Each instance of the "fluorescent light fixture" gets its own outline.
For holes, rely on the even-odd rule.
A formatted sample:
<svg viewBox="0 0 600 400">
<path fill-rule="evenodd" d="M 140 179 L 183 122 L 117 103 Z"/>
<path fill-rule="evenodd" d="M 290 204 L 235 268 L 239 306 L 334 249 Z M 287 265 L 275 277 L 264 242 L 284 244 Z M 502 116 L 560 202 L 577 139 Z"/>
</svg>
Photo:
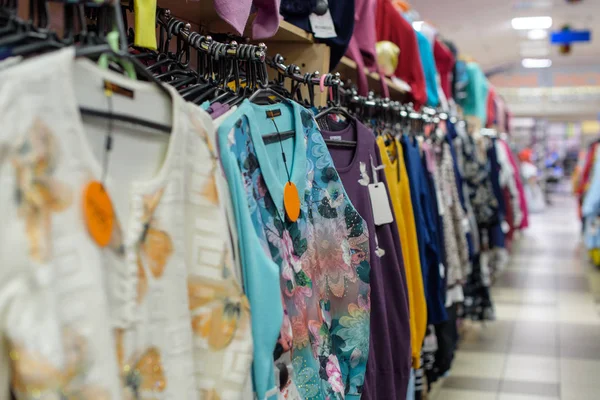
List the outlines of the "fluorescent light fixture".
<svg viewBox="0 0 600 400">
<path fill-rule="evenodd" d="M 528 39 L 533 40 L 540 40 L 545 39 L 548 37 L 548 33 L 546 30 L 542 29 L 534 29 L 529 31 L 527 35 Z"/>
<path fill-rule="evenodd" d="M 412 24 L 413 28 L 417 31 L 421 31 L 422 27 L 424 23 L 424 21 L 420 20 L 422 21 L 414 21 Z"/>
<path fill-rule="evenodd" d="M 553 62 L 549 59 L 526 58 L 522 60 L 522 66 L 525 68 L 547 68 L 551 66 Z"/>
<path fill-rule="evenodd" d="M 548 16 L 542 16 L 540 17 L 521 17 L 512 19 L 512 27 L 516 30 L 522 30 L 545 29 L 549 29 L 552 25 L 552 18 Z"/>
</svg>

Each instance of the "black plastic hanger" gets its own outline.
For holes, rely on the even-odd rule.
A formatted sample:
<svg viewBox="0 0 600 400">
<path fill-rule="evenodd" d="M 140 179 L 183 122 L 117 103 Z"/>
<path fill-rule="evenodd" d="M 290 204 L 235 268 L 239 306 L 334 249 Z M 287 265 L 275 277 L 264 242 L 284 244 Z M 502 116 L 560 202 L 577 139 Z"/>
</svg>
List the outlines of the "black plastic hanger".
<svg viewBox="0 0 600 400">
<path fill-rule="evenodd" d="M 247 99 L 251 102 L 258 104 L 265 104 L 262 102 L 266 99 L 268 104 L 277 104 L 270 99 L 271 96 L 276 98 L 286 105 L 293 106 L 290 100 L 282 96 L 281 94 L 269 87 L 261 87 L 252 93 L 252 95 Z M 262 136 L 264 142 L 267 144 L 292 138 L 296 136 L 296 132 L 293 130 L 283 132 L 268 134 Z"/>
<path fill-rule="evenodd" d="M 330 107 L 323 110 L 315 117 L 318 121 L 328 117 L 330 115 L 335 114 L 344 116 L 348 122 L 348 124 L 355 126 L 355 120 L 344 108 L 340 107 Z M 324 139 L 324 141 L 328 147 L 356 148 L 357 144 L 357 141 L 345 140 L 340 140 Z"/>
<path fill-rule="evenodd" d="M 287 105 L 293 107 L 292 102 L 268 85 L 268 75 L 266 69 L 266 65 L 264 61 L 262 61 L 256 70 L 255 78 L 257 78 L 257 82 L 258 88 L 250 96 L 248 100 L 256 104 L 268 104 L 278 104 L 271 99 L 271 97 L 278 99 L 282 103 Z M 296 136 L 296 132 L 292 130 L 290 131 L 280 132 L 264 135 L 262 137 L 264 142 L 267 144 L 292 138 Z"/>
<path fill-rule="evenodd" d="M 0 29 L 0 38 L 4 36 L 9 34 L 13 34 L 24 27 L 25 22 L 18 18 L 17 13 L 16 2 L 11 1 L 7 1 L 0 9 L 0 26 L 2 26 Z"/>
</svg>

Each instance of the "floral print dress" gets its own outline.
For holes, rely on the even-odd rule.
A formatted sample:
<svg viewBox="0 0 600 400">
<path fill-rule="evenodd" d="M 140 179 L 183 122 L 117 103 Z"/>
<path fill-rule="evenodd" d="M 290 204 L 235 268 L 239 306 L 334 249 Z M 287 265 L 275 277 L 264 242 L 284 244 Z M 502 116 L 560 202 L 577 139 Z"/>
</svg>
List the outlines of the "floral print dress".
<svg viewBox="0 0 600 400">
<path fill-rule="evenodd" d="M 307 399 L 357 399 L 361 396 L 369 347 L 370 296 L 369 273 L 369 243 L 366 225 L 348 198 L 323 139 L 312 116 L 296 103 L 261 106 L 245 101 L 218 132 L 221 154 L 228 179 L 242 179 L 243 194 L 232 192 L 234 202 L 245 201 L 252 221 L 253 232 L 243 232 L 243 235 L 256 235 L 265 252 L 279 267 L 281 292 L 284 308 L 284 317 L 280 337 L 275 353 L 279 367 L 281 381 L 285 382 L 286 370 L 290 372 L 288 382 L 281 389 L 281 397 Z M 269 153 L 261 135 L 267 129 L 273 130 L 275 122 L 264 117 L 266 111 L 276 107 L 283 113 L 277 119 L 278 131 L 291 124 L 295 135 L 293 157 L 287 154 L 290 179 L 297 187 L 301 200 L 301 214 L 296 222 L 289 222 L 283 209 L 283 185 L 287 179 L 282 179 L 282 171 L 273 166 L 277 153 Z M 253 315 L 264 315 L 270 310 L 254 308 L 252 293 L 248 293 Z M 271 148 L 279 149 L 279 142 L 273 142 Z M 280 367 L 287 362 L 287 368 Z"/>
</svg>

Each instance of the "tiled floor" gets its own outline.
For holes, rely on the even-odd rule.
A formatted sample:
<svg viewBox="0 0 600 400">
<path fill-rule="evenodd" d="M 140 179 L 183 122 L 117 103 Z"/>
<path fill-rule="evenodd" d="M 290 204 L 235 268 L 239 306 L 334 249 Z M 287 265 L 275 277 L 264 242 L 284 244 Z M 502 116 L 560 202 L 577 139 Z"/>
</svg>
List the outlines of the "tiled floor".
<svg viewBox="0 0 600 400">
<path fill-rule="evenodd" d="M 582 249 L 574 199 L 565 194 L 556 194 L 553 205 L 543 213 L 531 216 L 531 226 L 516 244 L 508 267 L 497 281 L 492 291 L 498 321 L 483 325 L 478 323 L 464 323 L 461 342 L 449 376 L 435 385 L 430 398 L 438 400 L 600 400 L 600 317 L 598 303 L 600 296 L 600 271 L 590 265 Z"/>
</svg>

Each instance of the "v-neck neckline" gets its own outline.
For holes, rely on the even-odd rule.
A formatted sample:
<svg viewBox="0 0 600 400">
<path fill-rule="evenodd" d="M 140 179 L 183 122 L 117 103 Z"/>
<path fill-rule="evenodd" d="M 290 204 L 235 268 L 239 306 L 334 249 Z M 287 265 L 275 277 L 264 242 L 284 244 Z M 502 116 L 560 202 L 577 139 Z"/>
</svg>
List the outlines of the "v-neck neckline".
<svg viewBox="0 0 600 400">
<path fill-rule="evenodd" d="M 300 105 L 292 101 L 288 104 L 284 103 L 279 103 L 275 105 L 261 105 L 255 104 L 246 99 L 241 107 L 245 108 L 243 112 L 248 118 L 250 129 L 250 134 L 263 177 L 268 190 L 279 212 L 281 219 L 285 221 L 284 202 L 284 185 L 286 184 L 281 182 L 278 175 L 269 159 L 269 155 L 257 122 L 254 117 L 260 113 L 270 109 L 275 106 L 282 109 L 282 114 L 292 117 L 295 134 L 294 139 L 293 160 L 288 167 L 290 175 L 290 180 L 297 188 L 300 199 L 301 205 L 305 205 L 304 196 L 306 184 L 306 163 L 307 165 L 305 136 L 301 113 L 303 112 Z"/>
<path fill-rule="evenodd" d="M 117 223 L 121 228 L 122 233 L 129 232 L 133 225 L 137 225 L 142 206 L 141 201 L 143 195 L 153 193 L 164 187 L 175 161 L 174 157 L 182 137 L 181 127 L 182 123 L 179 110 L 185 105 L 176 91 L 170 87 L 166 86 L 171 94 L 172 129 L 169 135 L 166 154 L 162 164 L 155 175 L 149 179 L 129 182 L 131 207 L 128 213 L 128 217 L 122 220 L 115 209 Z M 122 80 L 123 76 L 112 71 L 100 69 L 87 59 L 75 59 L 74 51 L 69 51 L 70 62 L 69 67 L 70 71 L 66 80 L 66 90 L 68 97 L 65 101 L 66 106 L 70 109 L 73 116 L 73 123 L 82 153 L 82 157 L 90 168 L 94 179 L 101 179 L 103 171 L 102 165 L 95 155 L 89 139 L 86 135 L 86 128 L 78 105 L 74 81 L 72 77 L 76 63 L 85 63 L 87 67 L 94 67 L 94 72 L 109 79 Z M 128 86 L 133 88 L 150 85 L 150 83 L 135 81 L 127 82 Z M 111 175 L 106 174 L 105 180 L 107 186 L 116 179 Z"/>
<path fill-rule="evenodd" d="M 168 86 L 165 87 L 171 92 L 171 101 L 172 129 L 169 135 L 166 154 L 164 160 L 157 173 L 151 179 L 131 181 L 130 186 L 139 190 L 150 190 L 158 187 L 166 178 L 173 164 L 173 153 L 181 135 L 179 112 L 180 104 L 181 100 L 176 92 Z M 78 137 L 82 146 L 84 152 L 84 156 L 92 166 L 94 175 L 100 177 L 102 173 L 102 164 L 94 154 L 91 144 L 85 133 L 86 130 L 82 115 L 78 108 L 76 101 L 73 105 L 75 118 L 74 121 Z M 108 78 L 123 78 L 123 76 L 108 70 L 97 68 L 97 73 L 105 76 Z M 68 89 L 71 99 L 76 99 L 76 94 L 72 79 L 67 79 L 68 85 Z M 92 62 L 85 59 L 73 60 L 72 67 L 77 63 L 89 63 L 93 66 Z M 144 85 L 150 85 L 149 83 L 145 83 L 134 81 L 128 82 L 129 86 Z M 106 175 L 106 180 L 110 181 L 115 179 L 110 175 Z"/>
</svg>

